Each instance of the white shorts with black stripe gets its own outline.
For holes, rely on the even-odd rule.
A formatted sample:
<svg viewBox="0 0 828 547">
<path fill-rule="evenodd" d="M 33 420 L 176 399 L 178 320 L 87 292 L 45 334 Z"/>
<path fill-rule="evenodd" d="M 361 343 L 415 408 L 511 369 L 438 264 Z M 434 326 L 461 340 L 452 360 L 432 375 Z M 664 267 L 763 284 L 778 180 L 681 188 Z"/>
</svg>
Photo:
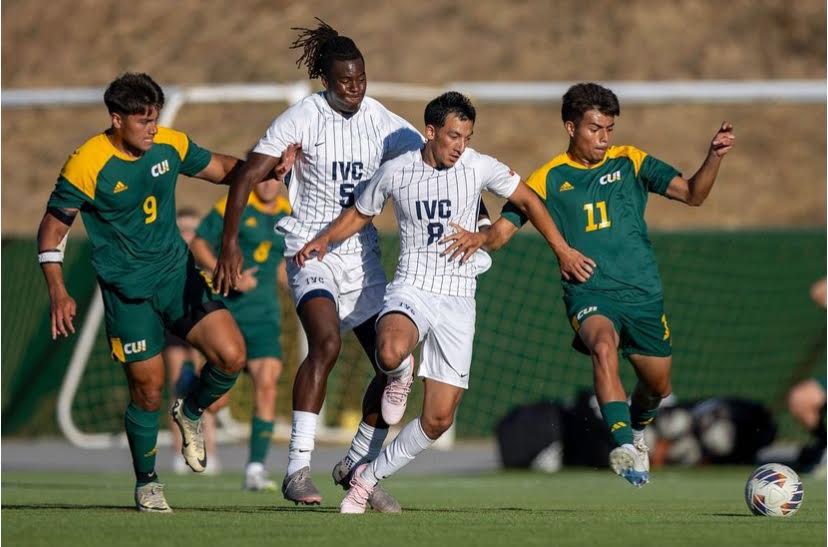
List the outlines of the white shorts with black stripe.
<svg viewBox="0 0 828 547">
<path fill-rule="evenodd" d="M 419 340 L 422 344 L 419 376 L 459 387 L 468 390 L 475 327 L 476 301 L 471 297 L 441 295 L 422 290 L 407 284 L 396 282 L 388 285 L 386 292 L 380 317 L 390 313 L 401 313 L 410 318 L 415 324 L 419 332 Z"/>
</svg>

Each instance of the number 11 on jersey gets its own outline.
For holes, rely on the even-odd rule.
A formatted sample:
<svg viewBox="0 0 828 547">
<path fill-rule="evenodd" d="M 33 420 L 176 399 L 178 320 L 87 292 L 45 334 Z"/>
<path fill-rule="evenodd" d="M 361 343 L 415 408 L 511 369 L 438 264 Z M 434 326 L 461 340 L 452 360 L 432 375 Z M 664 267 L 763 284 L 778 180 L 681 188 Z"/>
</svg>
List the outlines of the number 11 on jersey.
<svg viewBox="0 0 828 547">
<path fill-rule="evenodd" d="M 611 227 L 611 222 L 608 217 L 606 204 L 603 200 L 594 204 L 590 203 L 584 204 L 583 208 L 587 214 L 587 224 L 585 228 L 585 232 L 591 232 L 597 230 Z M 598 224 L 595 223 L 595 215 L 594 210 L 597 208 L 602 221 Z"/>
</svg>

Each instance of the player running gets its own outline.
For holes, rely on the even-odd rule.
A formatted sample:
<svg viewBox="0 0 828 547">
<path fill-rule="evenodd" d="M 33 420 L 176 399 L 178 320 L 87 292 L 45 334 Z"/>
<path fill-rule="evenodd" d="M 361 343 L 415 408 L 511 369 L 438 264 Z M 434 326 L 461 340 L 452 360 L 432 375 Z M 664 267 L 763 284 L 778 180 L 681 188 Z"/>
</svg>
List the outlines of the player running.
<svg viewBox="0 0 828 547">
<path fill-rule="evenodd" d="M 316 29 L 303 29 L 292 46 L 304 50 L 298 62 L 306 65 L 310 79 L 320 78 L 326 90 L 306 97 L 275 118 L 232 181 L 224 217 L 224 232 L 213 284 L 224 295 L 240 280 L 243 259 L 237 240 L 241 216 L 253 184 L 271 170 L 285 150 L 294 145 L 301 146 L 288 190 L 292 213 L 278 222 L 277 229 L 285 234 L 285 256 L 291 257 L 350 205 L 382 163 L 422 146 L 423 138 L 410 124 L 365 94 L 367 81 L 364 58 L 354 42 L 321 21 Z M 298 314 L 308 338 L 308 354 L 299 367 L 293 386 L 293 413 L 288 465 L 282 488 L 284 498 L 301 504 L 320 504 L 322 497 L 310 478 L 310 463 L 315 440 L 318 416 L 324 400 L 328 377 L 340 353 L 342 331 L 353 330 L 375 368 L 375 317 L 381 306 L 387 280 L 381 266 L 376 229 L 369 224 L 311 267 L 301 268 L 291 261 L 287 267 L 288 279 Z M 377 371 L 363 398 L 363 418 L 347 455 L 333 470 L 334 481 L 347 488 L 352 467 L 377 456 L 389 429 L 387 424 L 401 420 L 412 381 L 410 373 L 386 384 L 386 376 Z M 389 494 L 377 488 L 370 502 L 379 511 L 399 511 L 399 505 Z"/>
<path fill-rule="evenodd" d="M 110 83 L 103 97 L 111 118 L 111 127 L 88 140 L 67 159 L 50 197 L 38 233 L 38 259 L 47 282 L 51 304 L 52 339 L 74 333 L 75 302 L 67 292 L 62 275 L 63 248 L 71 225 L 80 210 L 92 248 L 92 260 L 104 301 L 106 330 L 113 358 L 123 364 L 131 398 L 125 414 L 125 426 L 136 478 L 135 501 L 138 511 L 171 512 L 155 470 L 156 446 L 164 380 L 163 348 L 165 327 L 197 348 L 207 359 L 198 381 L 186 397 L 175 402 L 171 413 L 183 436 L 182 454 L 191 470 L 202 473 L 207 465 L 200 417 L 205 409 L 232 387 L 245 361 L 245 345 L 236 323 L 199 274 L 176 225 L 175 188 L 179 173 L 219 184 L 239 160 L 201 148 L 183 133 L 156 125 L 164 100 L 163 90 L 147 74 L 126 73 Z"/>
<path fill-rule="evenodd" d="M 655 257 L 648 237 L 644 213 L 650 192 L 693 206 L 700 206 L 710 193 L 723 158 L 734 145 L 733 125 L 724 121 L 712 141 L 701 167 L 687 180 L 675 168 L 632 146 L 611 146 L 616 116 L 620 115 L 619 101 L 612 91 L 590 82 L 573 85 L 563 97 L 562 116 L 570 147 L 532 174 L 527 184 L 540 196 L 568 243 L 595 259 L 599 266 L 587 283 L 562 279 L 566 311 L 575 332 L 574 347 L 592 358 L 596 396 L 605 422 L 617 446 L 609 455 L 612 470 L 638 487 L 649 482 L 649 460 L 643 432 L 656 415 L 660 401 L 671 393 L 672 338 L 664 308 L 662 286 Z M 487 234 L 486 248 L 496 249 L 506 242 L 526 221 L 526 215 L 508 204 Z M 629 405 L 618 371 L 618 348 L 634 367 L 638 379 Z"/>
<path fill-rule="evenodd" d="M 339 507 L 342 513 L 363 513 L 378 481 L 392 475 L 438 439 L 450 426 L 464 390 L 468 387 L 475 323 L 476 276 L 479 270 L 470 250 L 454 261 L 453 246 L 447 248 L 445 235 L 451 226 L 468 234 L 476 232 L 481 190 L 487 190 L 508 199 L 536 225 L 558 256 L 564 275 L 586 280 L 593 265 L 591 261 L 567 246 L 541 203 L 514 172 L 494 158 L 479 153 L 467 146 L 472 134 L 476 113 L 470 101 L 460 93 L 449 92 L 431 101 L 425 109 L 425 147 L 404 154 L 380 167 L 353 207 L 344 211 L 334 223 L 296 254 L 297 263 L 312 271 L 329 256 L 328 250 L 366 227 L 381 211 L 386 200 L 391 198 L 399 226 L 400 256 L 393 282 L 389 285 L 377 323 L 377 349 L 379 364 L 390 377 L 410 374 L 411 362 L 401 360 L 419 344 L 423 343 L 419 373 L 424 379 L 423 413 L 409 423 L 375 460 L 358 466 L 351 480 L 351 488 Z"/>
</svg>

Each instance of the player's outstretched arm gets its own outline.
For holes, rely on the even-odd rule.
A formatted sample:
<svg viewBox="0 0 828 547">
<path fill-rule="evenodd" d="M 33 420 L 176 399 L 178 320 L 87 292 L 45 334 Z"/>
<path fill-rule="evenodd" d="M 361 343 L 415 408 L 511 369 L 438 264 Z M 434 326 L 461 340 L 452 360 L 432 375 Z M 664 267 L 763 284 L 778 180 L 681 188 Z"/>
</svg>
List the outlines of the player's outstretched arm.
<svg viewBox="0 0 828 547">
<path fill-rule="evenodd" d="M 673 178 L 667 189 L 666 196 L 692 206 L 700 206 L 707 198 L 715 182 L 722 159 L 733 148 L 735 141 L 735 136 L 733 130 L 733 126 L 730 122 L 724 121 L 712 140 L 706 157 L 702 165 L 693 176 L 686 180 L 678 176 Z"/>
<path fill-rule="evenodd" d="M 294 259 L 298 265 L 304 266 L 305 261 L 315 255 L 320 261 L 326 253 L 329 245 L 341 242 L 358 232 L 373 220 L 373 216 L 364 214 L 358 211 L 356 207 L 346 209 L 321 233 L 313 240 L 308 243 L 295 255 Z"/>
<path fill-rule="evenodd" d="M 508 199 L 513 204 L 527 217 L 543 236 L 556 254 L 561 272 L 565 280 L 575 279 L 580 282 L 585 282 L 591 275 L 595 266 L 595 262 L 567 244 L 563 237 L 538 196 L 525 183 L 521 181 L 517 188 Z"/>
<path fill-rule="evenodd" d="M 53 340 L 60 335 L 66 337 L 75 332 L 73 321 L 76 314 L 76 304 L 74 300 L 69 294 L 65 286 L 62 271 L 63 248 L 72 222 L 77 214 L 78 209 L 61 209 L 55 211 L 47 210 L 40 224 L 38 235 L 39 262 L 47 284 L 50 300 L 51 334 Z"/>
</svg>

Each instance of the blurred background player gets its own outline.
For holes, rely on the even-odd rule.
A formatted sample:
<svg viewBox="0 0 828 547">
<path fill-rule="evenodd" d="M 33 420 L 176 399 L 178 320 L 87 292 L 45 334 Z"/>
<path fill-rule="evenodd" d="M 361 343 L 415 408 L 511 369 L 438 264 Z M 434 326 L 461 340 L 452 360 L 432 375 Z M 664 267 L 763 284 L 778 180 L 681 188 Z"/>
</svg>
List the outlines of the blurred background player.
<svg viewBox="0 0 828 547">
<path fill-rule="evenodd" d="M 171 512 L 155 470 L 158 417 L 165 380 L 163 350 L 165 328 L 185 339 L 208 358 L 199 380 L 185 398 L 177 400 L 173 407 L 173 417 L 183 437 L 182 455 L 193 471 L 204 472 L 206 461 L 201 419 L 203 411 L 231 388 L 245 362 L 244 340 L 232 317 L 201 277 L 175 223 L 175 189 L 179 173 L 220 184 L 239 160 L 234 157 L 213 153 L 195 144 L 186 134 L 156 125 L 165 98 L 161 87 L 146 74 L 126 73 L 110 83 L 103 96 L 110 115 L 111 127 L 87 140 L 67 159 L 51 195 L 38 232 L 39 260 L 50 294 L 52 338 L 73 334 L 76 305 L 64 285 L 62 269 L 62 245 L 76 216 L 80 211 L 92 248 L 92 260 L 104 301 L 106 330 L 113 358 L 122 363 L 129 387 L 130 401 L 125 412 L 125 427 L 136 477 L 135 502 L 138 511 Z"/>
<path fill-rule="evenodd" d="M 568 247 L 539 200 L 509 167 L 468 147 L 477 113 L 469 99 L 457 92 L 447 92 L 428 103 L 424 116 L 427 141 L 423 149 L 409 152 L 381 166 L 353 207 L 342 212 L 332 225 L 297 253 L 296 262 L 306 268 L 324 259 L 327 250 L 366 227 L 391 197 L 398 222 L 401 243 L 399 259 L 393 282 L 389 285 L 377 325 L 378 360 L 383 370 L 392 375 L 401 375 L 401 368 L 414 366 L 401 358 L 423 343 L 419 374 L 424 380 L 423 414 L 411 421 L 374 461 L 357 465 L 348 494 L 339 506 L 342 513 L 363 513 L 379 481 L 393 474 L 434 443 L 451 426 L 463 393 L 468 387 L 476 318 L 476 276 L 491 265 L 487 255 L 482 265 L 471 250 L 460 258 L 446 251 L 444 233 L 452 226 L 466 234 L 477 232 L 481 191 L 487 190 L 509 200 L 535 224 L 559 256 L 566 276 L 573 268 L 584 268 L 585 280 L 591 267 L 586 258 Z"/>
<path fill-rule="evenodd" d="M 287 289 L 284 258 L 284 237 L 274 230 L 275 223 L 290 212 L 290 206 L 286 198 L 280 195 L 281 183 L 272 178 L 256 185 L 242 214 L 242 221 L 239 232 L 239 244 L 245 264 L 251 266 L 244 270 L 233 291 L 222 300 L 234 316 L 244 337 L 247 349 L 247 369 L 253 385 L 253 411 L 250 434 L 248 462 L 245 469 L 244 489 L 254 491 L 275 490 L 275 483 L 269 479 L 264 466 L 272 437 L 276 408 L 276 387 L 282 368 L 282 350 L 280 340 L 280 309 L 277 290 L 277 278 L 280 285 Z M 226 198 L 218 202 L 198 226 L 190 248 L 203 272 L 213 272 L 220 249 Z"/>
<path fill-rule="evenodd" d="M 196 382 L 205 361 L 204 357 L 184 339 L 166 329 L 165 334 L 165 345 L 162 355 L 166 366 L 168 394 L 174 400 L 185 396 Z M 210 464 L 203 473 L 207 475 L 218 475 L 221 471 L 221 465 L 217 455 L 216 444 L 216 412 L 227 404 L 229 397 L 225 395 L 211 405 L 202 417 L 205 448 Z M 176 222 L 183 240 L 189 245 L 194 238 L 200 218 L 198 213 L 194 208 L 183 207 L 177 211 Z M 183 459 L 175 455 L 180 453 L 182 441 L 180 435 L 172 435 L 174 449 L 172 467 L 175 474 L 187 474 L 189 469 Z M 169 417 L 170 431 L 175 431 L 174 421 Z"/>
<path fill-rule="evenodd" d="M 533 173 L 527 183 L 541 198 L 569 244 L 594 259 L 598 267 L 587 282 L 562 279 L 566 311 L 576 335 L 572 346 L 592 357 L 594 386 L 601 413 L 617 447 L 610 452 L 610 464 L 614 471 L 638 487 L 649 482 L 649 461 L 643 431 L 656 415 L 660 401 L 671 393 L 672 340 L 663 304 L 662 288 L 656 260 L 648 237 L 644 213 L 650 191 L 692 206 L 701 206 L 712 189 L 723 157 L 730 151 L 735 141 L 732 125 L 724 121 L 714 137 L 702 165 L 693 176 L 685 180 L 676 169 L 632 146 L 611 146 L 616 117 L 620 115 L 619 101 L 613 91 L 590 82 L 573 85 L 562 98 L 562 119 L 569 138 L 569 148 Z M 493 249 L 509 239 L 528 219 L 508 203 L 488 234 Z M 618 348 L 634 367 L 638 380 L 629 405 L 618 371 Z"/>
<path fill-rule="evenodd" d="M 826 394 L 825 349 L 823 344 L 822 351 L 816 365 L 822 372 L 815 376 L 801 381 L 794 385 L 789 392 L 787 401 L 790 414 L 808 431 L 812 434 L 813 440 L 802 449 L 796 463 L 797 471 L 812 472 L 815 477 L 825 478 L 826 472 Z M 822 309 L 826 309 L 826 279 L 822 278 L 812 285 L 810 291 L 811 299 Z"/>
<path fill-rule="evenodd" d="M 292 147 L 301 146 L 289 188 L 292 214 L 279 220 L 278 229 L 285 234 L 286 257 L 291 257 L 355 201 L 380 164 L 409 151 L 421 149 L 423 138 L 409 123 L 366 95 L 367 79 L 364 58 L 354 42 L 320 20 L 317 29 L 302 29 L 292 47 L 303 49 L 298 63 L 306 65 L 310 79 L 321 78 L 325 91 L 308 96 L 277 116 L 232 181 L 225 212 L 223 240 L 213 285 L 225 295 L 241 280 L 243 257 L 237 241 L 242 214 L 254 183 L 275 166 L 279 157 Z M 322 497 L 310 477 L 310 463 L 315 440 L 318 416 L 325 398 L 328 378 L 341 350 L 341 332 L 352 329 L 376 371 L 363 397 L 362 419 L 347 455 L 336 465 L 332 473 L 335 482 L 348 489 L 350 473 L 356 464 L 376 458 L 391 424 L 401 420 L 412 381 L 412 372 L 387 381 L 375 363 L 375 320 L 381 308 L 387 279 L 381 265 L 377 231 L 371 224 L 327 254 L 325 262 L 317 261 L 310 267 L 300 268 L 292 262 L 287 265 L 288 280 L 297 311 L 308 340 L 308 355 L 299 366 L 293 386 L 293 413 L 288 465 L 282 487 L 284 498 L 301 504 L 320 504 Z M 380 488 L 375 491 L 370 504 L 379 511 L 399 511 L 399 504 Z"/>
</svg>

